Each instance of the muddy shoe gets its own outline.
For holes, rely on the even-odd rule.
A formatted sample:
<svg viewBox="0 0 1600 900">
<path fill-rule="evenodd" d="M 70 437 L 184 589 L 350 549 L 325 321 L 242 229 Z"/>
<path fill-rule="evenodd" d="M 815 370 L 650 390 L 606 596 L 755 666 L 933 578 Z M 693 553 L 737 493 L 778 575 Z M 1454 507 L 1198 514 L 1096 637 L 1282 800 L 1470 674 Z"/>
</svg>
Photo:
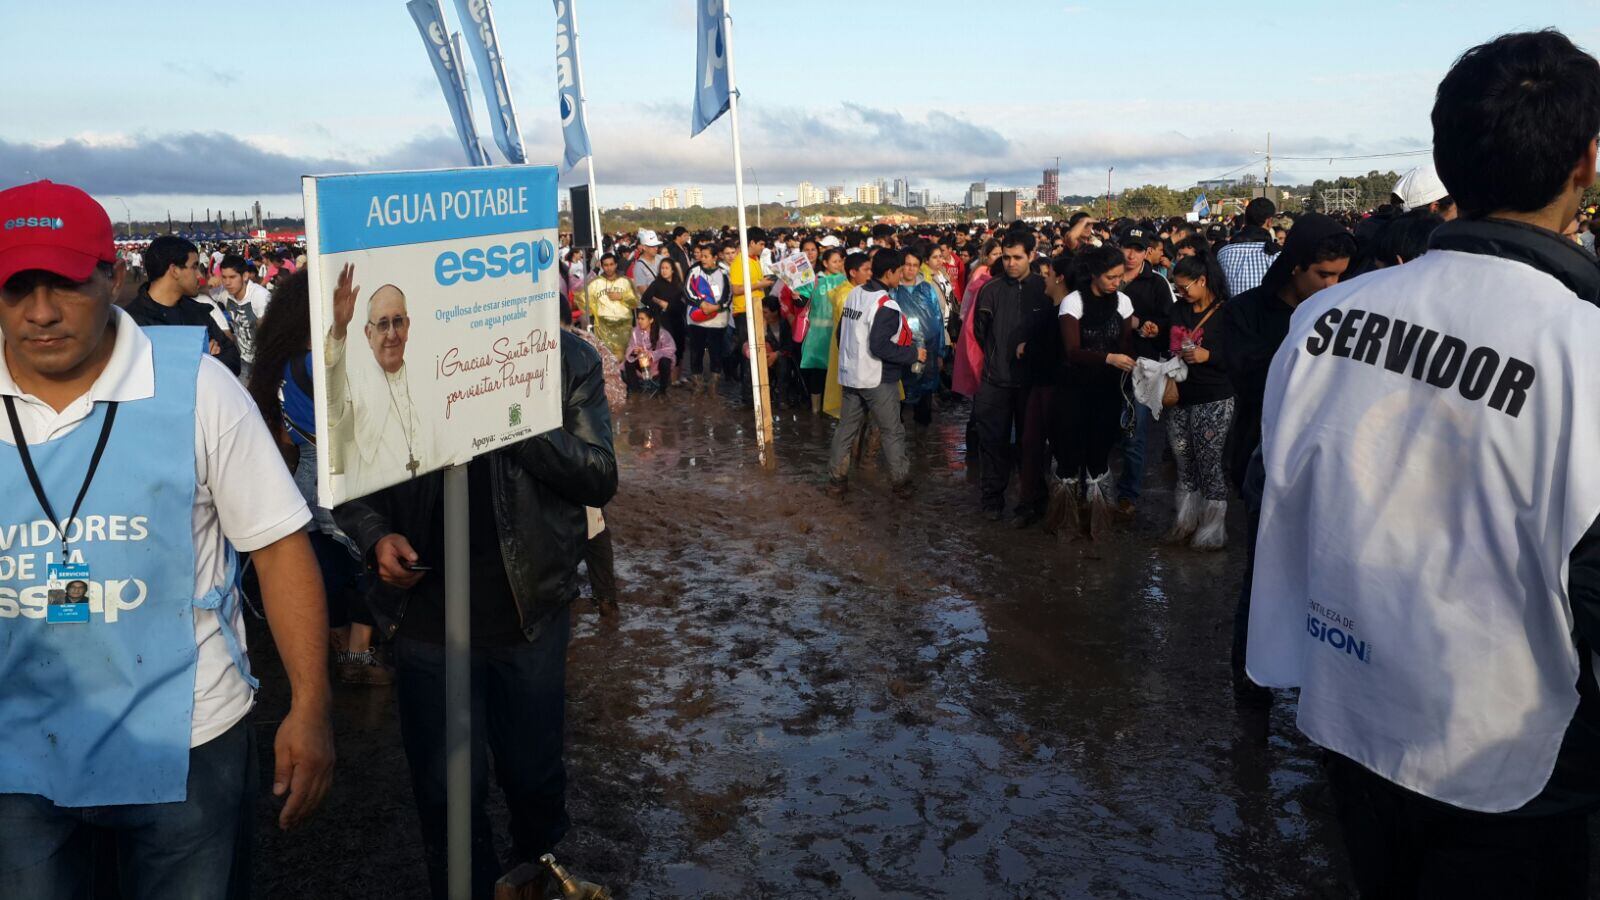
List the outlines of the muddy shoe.
<svg viewBox="0 0 1600 900">
<path fill-rule="evenodd" d="M 1123 498 L 1118 501 L 1116 509 L 1117 515 L 1125 520 L 1131 520 L 1135 518 L 1137 509 L 1135 502 L 1127 498 Z"/>
<path fill-rule="evenodd" d="M 1015 516 L 1012 526 L 1018 530 L 1025 530 L 1045 519 L 1045 510 L 1035 503 L 1030 505 L 1018 508 L 1015 512 Z"/>
<path fill-rule="evenodd" d="M 379 660 L 375 651 L 369 648 L 366 652 L 358 653 L 343 651 L 338 654 L 336 666 L 337 677 L 341 683 L 380 686 L 391 685 L 394 680 L 394 669 Z"/>
<path fill-rule="evenodd" d="M 915 494 L 915 483 L 908 479 L 892 486 L 891 490 L 895 496 L 901 499 L 911 499 Z"/>
<path fill-rule="evenodd" d="M 616 598 L 598 598 L 595 602 L 601 626 L 614 627 L 620 622 L 620 614 Z"/>
<path fill-rule="evenodd" d="M 836 499 L 843 499 L 847 492 L 847 482 L 843 479 L 830 479 L 825 489 L 827 496 Z"/>
</svg>

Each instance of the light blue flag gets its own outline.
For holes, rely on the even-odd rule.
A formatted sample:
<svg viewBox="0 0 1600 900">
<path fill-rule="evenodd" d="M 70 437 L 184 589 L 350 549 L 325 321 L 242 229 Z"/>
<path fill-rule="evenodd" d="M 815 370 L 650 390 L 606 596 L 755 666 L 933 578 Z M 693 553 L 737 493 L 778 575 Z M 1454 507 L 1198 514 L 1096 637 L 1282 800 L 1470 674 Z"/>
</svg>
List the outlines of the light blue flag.
<svg viewBox="0 0 1600 900">
<path fill-rule="evenodd" d="M 464 40 L 473 56 L 486 98 L 495 141 L 509 162 L 519 164 L 526 163 L 526 156 L 508 84 L 489 0 L 455 0 L 462 24 Z"/>
<path fill-rule="evenodd" d="M 577 57 L 575 11 L 571 0 L 553 0 L 557 18 L 556 53 L 559 108 L 565 147 L 563 171 L 568 171 L 592 153 L 584 119 L 581 113 L 581 72 Z"/>
<path fill-rule="evenodd" d="M 697 0 L 698 7 L 696 84 L 691 137 L 696 136 L 729 109 L 730 95 L 726 52 L 724 0 Z"/>
<path fill-rule="evenodd" d="M 1204 218 L 1210 215 L 1210 207 L 1206 195 L 1203 193 L 1197 197 L 1192 210 L 1197 218 Z"/>
<path fill-rule="evenodd" d="M 479 140 L 468 101 L 459 58 L 446 30 L 438 0 L 409 0 L 407 7 L 417 25 L 430 57 L 470 165 L 488 165 L 490 161 Z"/>
</svg>

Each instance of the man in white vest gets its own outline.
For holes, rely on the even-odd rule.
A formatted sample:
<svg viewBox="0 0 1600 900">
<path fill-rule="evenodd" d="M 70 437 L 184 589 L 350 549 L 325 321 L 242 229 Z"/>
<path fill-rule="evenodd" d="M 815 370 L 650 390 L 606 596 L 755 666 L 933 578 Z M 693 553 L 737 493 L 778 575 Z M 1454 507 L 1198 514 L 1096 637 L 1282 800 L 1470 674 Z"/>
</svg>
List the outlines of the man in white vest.
<svg viewBox="0 0 1600 900">
<path fill-rule="evenodd" d="M 847 484 L 851 455 L 869 416 L 879 431 L 893 489 L 902 496 L 910 493 L 909 469 L 900 414 L 900 383 L 904 370 L 927 359 L 926 349 L 914 345 L 911 326 L 889 292 L 900 285 L 904 254 L 893 249 L 880 249 L 871 260 L 873 279 L 853 289 L 846 299 L 839 326 L 838 372 L 842 392 L 840 419 L 831 443 L 829 494 L 843 497 Z"/>
<path fill-rule="evenodd" d="M 1556 31 L 1507 35 L 1466 52 L 1441 82 L 1432 114 L 1435 162 L 1462 218 L 1438 228 L 1423 258 L 1324 290 L 1298 307 L 1269 375 L 1263 411 L 1264 490 L 1249 628 L 1248 674 L 1264 687 L 1300 687 L 1298 726 L 1330 752 L 1328 771 L 1358 887 L 1364 896 L 1586 896 L 1588 813 L 1600 805 L 1600 691 L 1592 667 L 1600 636 L 1600 291 L 1596 262 L 1559 235 L 1596 179 L 1596 135 L 1600 133 L 1600 64 Z"/>
</svg>

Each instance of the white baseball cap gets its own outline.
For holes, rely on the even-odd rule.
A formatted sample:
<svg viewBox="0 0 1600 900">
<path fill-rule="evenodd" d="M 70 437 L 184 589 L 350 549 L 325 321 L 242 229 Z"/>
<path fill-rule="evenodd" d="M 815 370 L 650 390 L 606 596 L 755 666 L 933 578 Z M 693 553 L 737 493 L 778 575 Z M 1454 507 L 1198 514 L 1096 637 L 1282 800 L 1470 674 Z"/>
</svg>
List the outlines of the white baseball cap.
<svg viewBox="0 0 1600 900">
<path fill-rule="evenodd" d="M 832 248 L 841 246 L 842 242 L 837 236 L 831 235 L 827 235 L 820 239 L 819 246 L 825 248 Z"/>
<path fill-rule="evenodd" d="M 1409 171 L 1400 178 L 1392 191 L 1400 198 L 1405 211 L 1409 211 L 1426 206 L 1449 195 L 1449 191 L 1440 180 L 1434 165 L 1430 162 Z"/>
<path fill-rule="evenodd" d="M 638 232 L 637 237 L 639 244 L 643 246 L 659 247 L 664 244 L 654 230 L 644 229 Z"/>
</svg>

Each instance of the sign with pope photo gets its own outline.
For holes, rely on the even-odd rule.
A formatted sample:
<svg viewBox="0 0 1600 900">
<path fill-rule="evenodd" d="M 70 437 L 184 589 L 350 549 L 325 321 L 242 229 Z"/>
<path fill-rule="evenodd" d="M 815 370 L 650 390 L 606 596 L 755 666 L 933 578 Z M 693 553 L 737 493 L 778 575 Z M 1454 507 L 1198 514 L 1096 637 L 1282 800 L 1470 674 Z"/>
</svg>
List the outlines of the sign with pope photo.
<svg viewBox="0 0 1600 900">
<path fill-rule="evenodd" d="M 303 180 L 310 274 L 313 371 L 318 447 L 319 503 L 328 508 L 560 426 L 560 383 L 556 168 L 508 165 L 448 170 L 308 177 Z"/>
</svg>

